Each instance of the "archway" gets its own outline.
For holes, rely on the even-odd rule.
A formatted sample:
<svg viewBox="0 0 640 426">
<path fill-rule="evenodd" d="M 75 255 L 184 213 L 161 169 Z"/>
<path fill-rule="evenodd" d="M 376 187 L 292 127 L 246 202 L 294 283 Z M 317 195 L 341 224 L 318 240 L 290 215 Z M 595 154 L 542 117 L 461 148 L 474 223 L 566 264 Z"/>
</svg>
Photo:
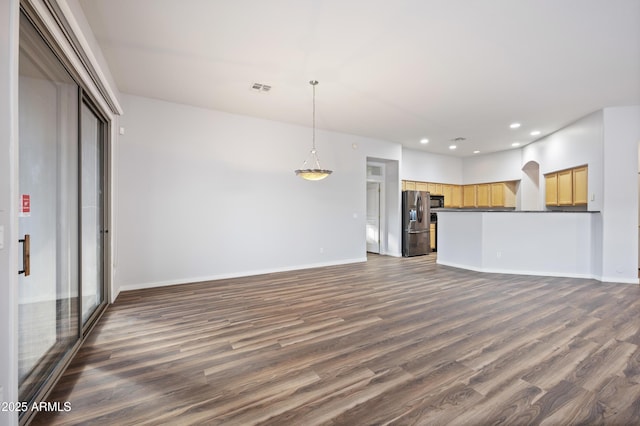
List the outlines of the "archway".
<svg viewBox="0 0 640 426">
<path fill-rule="evenodd" d="M 542 199 L 540 195 L 540 167 L 538 162 L 532 160 L 525 164 L 522 169 L 523 173 L 520 188 L 520 192 L 521 196 L 520 201 L 520 210 L 543 210 L 543 206 Z"/>
</svg>

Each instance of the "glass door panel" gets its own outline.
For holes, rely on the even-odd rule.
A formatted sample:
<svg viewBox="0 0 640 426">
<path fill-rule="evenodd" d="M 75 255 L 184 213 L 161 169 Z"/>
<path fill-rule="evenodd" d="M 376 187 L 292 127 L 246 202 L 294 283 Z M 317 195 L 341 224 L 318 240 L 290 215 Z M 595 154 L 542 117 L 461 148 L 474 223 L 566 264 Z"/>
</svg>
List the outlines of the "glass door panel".
<svg viewBox="0 0 640 426">
<path fill-rule="evenodd" d="M 78 302 L 79 275 L 78 196 L 78 100 L 79 88 L 47 46 L 29 21 L 22 15 L 20 25 L 19 90 L 19 189 L 21 201 L 19 230 L 24 247 L 22 263 L 26 266 L 19 277 L 19 294 L 18 321 L 19 333 L 18 353 L 20 401 L 31 401 L 41 388 L 61 360 L 79 339 Z"/>
<path fill-rule="evenodd" d="M 81 271 L 82 293 L 82 320 L 83 324 L 87 323 L 91 316 L 105 301 L 104 294 L 102 261 L 103 257 L 103 184 L 102 157 L 103 147 L 104 123 L 84 102 L 81 108 L 81 162 L 82 166 L 81 185 L 81 232 L 82 238 L 81 251 L 82 267 Z"/>
</svg>

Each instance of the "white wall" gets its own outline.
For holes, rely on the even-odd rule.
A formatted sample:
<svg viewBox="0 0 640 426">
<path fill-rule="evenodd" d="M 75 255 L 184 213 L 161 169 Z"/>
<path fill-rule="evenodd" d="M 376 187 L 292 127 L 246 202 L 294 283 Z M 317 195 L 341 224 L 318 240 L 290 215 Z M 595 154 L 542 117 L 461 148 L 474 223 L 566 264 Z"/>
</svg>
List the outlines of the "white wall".
<svg viewBox="0 0 640 426">
<path fill-rule="evenodd" d="M 463 184 L 463 162 L 461 158 L 430 153 L 403 148 L 402 151 L 402 160 L 400 168 L 400 176 L 402 180 L 410 180 L 432 182 L 455 184 Z"/>
<path fill-rule="evenodd" d="M 121 289 L 160 285 L 366 260 L 365 224 L 366 220 L 366 156 L 399 161 L 401 153 L 399 145 L 349 135 L 317 130 L 316 142 L 322 165 L 335 171 L 324 181 L 308 182 L 295 176 L 294 169 L 299 168 L 311 149 L 311 128 L 303 127 L 123 94 L 125 114 L 120 121 L 126 133 L 120 138 L 116 161 L 117 184 L 115 189 L 117 226 L 115 273 L 116 288 Z"/>
<path fill-rule="evenodd" d="M 402 256 L 402 248 L 401 244 L 402 238 L 401 201 L 401 185 L 399 161 L 387 161 L 386 166 L 386 183 L 385 188 L 386 192 L 385 197 L 386 202 L 387 224 L 387 245 L 385 254 L 398 257 Z M 399 154 L 401 152 L 401 148 L 397 146 Z"/>
<path fill-rule="evenodd" d="M 402 148 L 401 179 L 410 180 L 457 184 L 495 182 L 521 179 L 522 153 L 519 149 L 499 152 L 490 154 L 461 158 L 430 153 L 422 151 Z"/>
<path fill-rule="evenodd" d="M 545 212 L 517 213 L 496 212 L 483 214 L 483 266 L 487 272 L 513 273 L 531 275 L 546 275 L 590 278 L 595 277 L 592 269 L 591 256 L 593 245 L 599 243 L 592 238 L 592 223 L 599 221 L 599 213 L 549 213 Z"/>
<path fill-rule="evenodd" d="M 494 153 L 467 157 L 464 158 L 462 163 L 463 177 L 463 183 L 468 184 L 520 180 L 522 177 L 522 149 L 513 149 Z"/>
<path fill-rule="evenodd" d="M 519 187 L 519 193 L 517 199 L 517 209 L 528 211 L 537 211 L 544 210 L 543 205 L 543 201 L 540 197 L 540 183 L 541 179 L 540 172 L 540 167 L 538 163 L 534 161 L 530 161 L 522 166 L 522 178 Z"/>
<path fill-rule="evenodd" d="M 640 139 L 640 106 L 608 108 L 604 109 L 604 195 L 603 218 L 603 253 L 602 268 L 603 280 L 618 282 L 638 282 L 638 235 L 637 231 L 638 221 L 638 192 L 636 187 L 638 168 L 637 156 Z"/>
<path fill-rule="evenodd" d="M 18 263 L 17 254 L 18 250 L 17 209 L 17 148 L 18 126 L 18 44 L 19 0 L 9 0 L 0 2 L 0 224 L 4 232 L 3 242 L 4 248 L 0 249 L 0 342 L 4 342 L 0 347 L 0 401 L 18 401 L 17 322 L 17 277 Z M 0 425 L 17 425 L 18 414 L 0 410 Z"/>
<path fill-rule="evenodd" d="M 588 184 L 590 199 L 587 210 L 594 211 L 603 211 L 603 111 L 597 111 L 580 119 L 548 136 L 526 146 L 522 150 L 522 166 L 531 161 L 536 161 L 540 166 L 540 178 L 539 195 L 540 205 L 544 205 L 545 189 L 543 174 L 586 164 L 588 165 Z"/>
<path fill-rule="evenodd" d="M 478 212 L 462 211 L 455 212 L 440 212 L 438 215 L 438 246 L 437 263 L 457 267 L 474 270 L 481 271 L 483 267 L 482 263 L 483 243 L 483 214 Z"/>
<path fill-rule="evenodd" d="M 484 212 L 447 211 L 439 213 L 439 240 L 438 263 L 446 265 L 487 272 L 591 278 L 595 276 L 591 261 L 594 245 L 599 244 L 594 239 L 591 231 L 595 228 L 594 223 L 600 222 L 600 213 L 571 212 L 563 213 L 533 212 Z"/>
</svg>

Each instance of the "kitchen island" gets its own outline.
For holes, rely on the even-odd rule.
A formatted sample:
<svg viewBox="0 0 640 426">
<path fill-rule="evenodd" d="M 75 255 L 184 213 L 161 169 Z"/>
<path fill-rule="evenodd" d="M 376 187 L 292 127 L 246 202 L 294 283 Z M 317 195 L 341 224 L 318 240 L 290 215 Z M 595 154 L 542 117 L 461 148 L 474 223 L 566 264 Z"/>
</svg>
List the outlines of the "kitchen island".
<svg viewBox="0 0 640 426">
<path fill-rule="evenodd" d="M 595 278 L 601 276 L 602 254 L 601 244 L 595 242 L 602 240 L 602 218 L 600 212 L 512 211 L 467 210 L 438 210 L 438 244 L 437 263 L 450 266 L 484 272 L 588 278 Z"/>
</svg>

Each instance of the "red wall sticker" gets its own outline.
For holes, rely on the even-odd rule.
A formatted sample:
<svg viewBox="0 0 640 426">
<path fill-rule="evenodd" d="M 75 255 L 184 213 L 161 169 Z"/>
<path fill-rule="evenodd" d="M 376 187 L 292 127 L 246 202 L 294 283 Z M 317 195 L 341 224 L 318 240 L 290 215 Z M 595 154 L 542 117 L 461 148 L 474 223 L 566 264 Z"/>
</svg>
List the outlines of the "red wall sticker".
<svg viewBox="0 0 640 426">
<path fill-rule="evenodd" d="M 26 217 L 30 216 L 31 208 L 31 204 L 30 195 L 26 194 L 22 194 L 21 196 L 20 203 L 20 216 L 22 217 Z"/>
</svg>

